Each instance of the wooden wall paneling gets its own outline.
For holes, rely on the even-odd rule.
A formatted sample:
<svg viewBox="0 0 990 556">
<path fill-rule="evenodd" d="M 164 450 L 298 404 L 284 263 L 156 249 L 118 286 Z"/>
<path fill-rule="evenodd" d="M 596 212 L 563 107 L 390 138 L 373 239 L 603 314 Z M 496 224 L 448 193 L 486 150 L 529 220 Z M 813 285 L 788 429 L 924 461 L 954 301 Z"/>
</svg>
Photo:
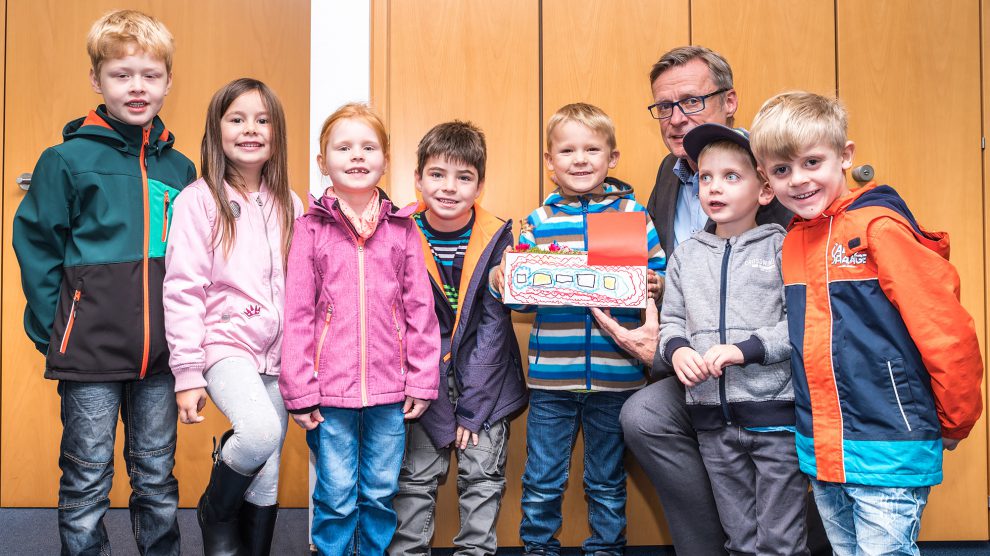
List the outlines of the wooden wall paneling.
<svg viewBox="0 0 990 556">
<path fill-rule="evenodd" d="M 543 0 L 542 52 L 543 112 L 540 123 L 543 127 L 552 114 L 563 105 L 574 102 L 588 102 L 601 108 L 614 120 L 620 159 L 611 175 L 633 185 L 638 199 L 645 204 L 653 188 L 658 165 L 667 152 L 660 137 L 658 122 L 651 117 L 646 108 L 652 101 L 649 77 L 650 68 L 665 51 L 689 42 L 689 6 L 687 0 L 622 0 L 606 2 L 591 0 Z M 629 474 L 627 514 L 628 522 L 627 535 L 630 545 L 670 544 L 670 539 L 658 500 L 650 482 L 631 456 L 626 455 Z M 559 538 L 564 546 L 579 546 L 588 535 L 587 506 L 583 490 L 583 442 L 579 440 L 573 452 L 568 487 L 564 497 L 565 524 Z M 555 187 L 543 171 L 543 194 L 548 195 Z M 539 147 L 546 150 L 545 136 Z"/>
<path fill-rule="evenodd" d="M 949 231 L 952 241 L 952 261 L 960 273 L 962 302 L 973 317 L 982 340 L 985 336 L 986 324 L 984 193 L 981 167 L 980 2 L 972 0 L 947 3 L 936 0 L 919 0 L 912 2 L 861 2 L 853 0 L 837 0 L 838 92 L 850 111 L 849 137 L 857 143 L 854 164 L 871 163 L 875 168 L 878 182 L 895 186 L 922 223 L 931 229 Z M 955 452 L 945 452 L 945 482 L 934 489 L 924 515 L 921 540 L 988 539 L 987 488 L 987 442 L 985 418 Z"/>
<path fill-rule="evenodd" d="M 6 179 L 3 161 L 4 129 L 4 93 L 6 86 L 5 80 L 6 28 L 6 0 L 0 0 L 0 37 L 5 38 L 0 43 L 0 179 Z M 0 227 L 0 243 L 5 244 L 9 243 L 9 238 L 4 234 L 4 230 Z M 0 440 L 0 477 L 2 477 L 3 458 L 2 456 L 4 445 Z M 3 194 L 0 198 L 0 214 L 7 200 L 7 195 Z M 3 302 L 4 298 L 2 290 L 0 290 L 0 313 L 2 313 Z M 0 415 L 2 415 L 2 385 L 0 385 Z M 3 485 L 0 481 L 0 501 L 3 501 Z M 0 338 L 3 334 L 2 321 L 0 323 Z M 0 427 L 0 439 L 3 437 L 3 431 Z M 0 271 L 2 271 L 2 264 L 0 264 Z"/>
<path fill-rule="evenodd" d="M 454 118 L 475 122 L 486 134 L 488 155 L 483 205 L 494 214 L 517 222 L 539 204 L 540 152 L 538 3 L 526 0 L 508 0 L 496 3 L 479 0 L 391 0 L 384 11 L 380 7 L 386 0 L 375 1 L 373 29 L 388 24 L 386 58 L 373 54 L 372 78 L 383 75 L 379 66 L 384 62 L 388 68 L 385 87 L 373 81 L 373 104 L 386 107 L 392 146 L 390 171 L 390 194 L 402 204 L 415 200 L 414 176 L 416 147 L 420 138 L 434 125 Z M 525 452 L 524 417 L 513 421 L 507 473 L 509 480 L 500 515 L 498 534 L 502 546 L 518 544 L 520 483 Z M 435 540 L 436 546 L 449 546 L 458 526 L 456 498 L 456 469 L 455 462 L 440 493 Z M 515 329 L 523 347 L 526 343 L 530 319 L 519 318 Z M 374 44 L 381 45 L 376 31 Z"/>
<path fill-rule="evenodd" d="M 2 506 L 52 506 L 56 505 L 60 427 L 56 383 L 42 379 L 43 360 L 24 335 L 22 323 L 23 300 L 19 272 L 9 239 L 13 214 L 23 195 L 13 182 L 19 172 L 31 171 L 43 148 L 61 141 L 61 126 L 100 103 L 100 97 L 92 93 L 88 81 L 89 61 L 84 48 L 90 23 L 120 3 L 102 0 L 81 3 L 68 0 L 9 0 L 7 76 L 18 85 L 6 95 L 6 128 L 17 131 L 17 141 L 5 144 L 3 223 L 2 390 Z M 288 115 L 290 179 L 301 198 L 307 199 L 307 170 L 313 159 L 308 152 L 309 58 L 309 0 L 250 0 L 249 9 L 230 10 L 228 3 L 185 0 L 138 0 L 128 5 L 160 17 L 175 36 L 174 82 L 161 116 L 177 137 L 176 148 L 197 162 L 208 100 L 219 87 L 236 77 L 251 76 L 265 81 L 279 94 Z M 227 420 L 210 405 L 203 425 L 180 425 L 175 472 L 180 481 L 180 505 L 194 506 L 207 481 L 210 465 L 211 438 L 229 428 Z M 284 452 L 280 502 L 287 506 L 305 506 L 308 495 L 306 480 L 307 450 L 301 431 L 292 424 Z M 126 472 L 121 454 L 122 430 L 118 429 L 115 481 L 111 497 L 114 506 L 127 505 Z"/>
<path fill-rule="evenodd" d="M 786 0 L 752 0 L 745 2 L 726 0 L 692 0 L 691 30 L 693 43 L 711 48 L 725 56 L 733 69 L 734 83 L 740 101 L 735 125 L 749 128 L 753 117 L 766 99 L 782 91 L 801 89 L 822 94 L 834 95 L 836 78 L 834 4 L 833 0 L 809 0 L 797 3 Z"/>
</svg>

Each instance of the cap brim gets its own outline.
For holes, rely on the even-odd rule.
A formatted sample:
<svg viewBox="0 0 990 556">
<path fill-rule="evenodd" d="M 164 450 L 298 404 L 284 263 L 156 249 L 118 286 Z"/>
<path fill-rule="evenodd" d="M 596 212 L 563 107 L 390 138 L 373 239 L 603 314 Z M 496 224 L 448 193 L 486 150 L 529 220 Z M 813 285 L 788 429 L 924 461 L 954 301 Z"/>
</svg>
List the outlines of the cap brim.
<svg viewBox="0 0 990 556">
<path fill-rule="evenodd" d="M 707 123 L 694 128 L 684 137 L 683 144 L 686 153 L 693 162 L 697 163 L 699 155 L 706 146 L 717 141 L 730 141 L 752 153 L 750 142 L 743 132 L 718 124 Z"/>
</svg>

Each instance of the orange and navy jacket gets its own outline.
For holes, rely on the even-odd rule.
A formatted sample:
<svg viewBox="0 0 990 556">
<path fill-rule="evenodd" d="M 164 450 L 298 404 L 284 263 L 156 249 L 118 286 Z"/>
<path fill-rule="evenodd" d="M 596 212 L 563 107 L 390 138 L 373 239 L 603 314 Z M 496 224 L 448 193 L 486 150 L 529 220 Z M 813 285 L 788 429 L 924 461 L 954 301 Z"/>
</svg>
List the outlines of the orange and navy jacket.
<svg viewBox="0 0 990 556">
<path fill-rule="evenodd" d="M 924 231 L 894 188 L 872 184 L 837 200 L 817 219 L 793 221 L 783 246 L 783 265 L 795 392 L 797 447 L 802 471 L 822 481 L 889 487 L 929 486 L 942 482 L 942 438 L 965 439 L 982 412 L 981 382 L 983 366 L 972 318 L 959 303 L 959 276 L 949 261 L 948 234 Z"/>
</svg>

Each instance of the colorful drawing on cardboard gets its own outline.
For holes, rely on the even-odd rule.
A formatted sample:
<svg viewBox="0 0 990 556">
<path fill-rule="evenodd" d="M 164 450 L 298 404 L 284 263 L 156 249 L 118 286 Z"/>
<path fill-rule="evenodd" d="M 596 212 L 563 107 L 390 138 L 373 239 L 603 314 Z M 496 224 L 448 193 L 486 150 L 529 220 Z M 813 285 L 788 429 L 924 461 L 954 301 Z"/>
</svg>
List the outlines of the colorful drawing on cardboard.
<svg viewBox="0 0 990 556">
<path fill-rule="evenodd" d="M 647 271 L 645 266 L 588 265 L 588 255 L 584 253 L 558 254 L 535 252 L 506 252 L 506 273 L 503 291 L 505 303 L 523 304 L 645 308 L 647 297 Z"/>
</svg>

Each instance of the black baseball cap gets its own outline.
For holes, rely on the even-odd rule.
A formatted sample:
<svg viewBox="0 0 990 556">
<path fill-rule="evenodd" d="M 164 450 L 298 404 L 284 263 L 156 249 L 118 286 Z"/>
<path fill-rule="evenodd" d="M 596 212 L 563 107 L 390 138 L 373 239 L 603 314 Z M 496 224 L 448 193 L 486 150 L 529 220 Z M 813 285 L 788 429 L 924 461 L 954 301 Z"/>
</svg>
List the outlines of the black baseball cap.
<svg viewBox="0 0 990 556">
<path fill-rule="evenodd" d="M 683 140 L 683 146 L 687 154 L 693 162 L 697 163 L 700 153 L 707 145 L 719 141 L 730 141 L 742 147 L 752 155 L 748 132 L 741 128 L 731 128 L 720 124 L 706 123 L 696 127 L 686 134 Z"/>
</svg>

